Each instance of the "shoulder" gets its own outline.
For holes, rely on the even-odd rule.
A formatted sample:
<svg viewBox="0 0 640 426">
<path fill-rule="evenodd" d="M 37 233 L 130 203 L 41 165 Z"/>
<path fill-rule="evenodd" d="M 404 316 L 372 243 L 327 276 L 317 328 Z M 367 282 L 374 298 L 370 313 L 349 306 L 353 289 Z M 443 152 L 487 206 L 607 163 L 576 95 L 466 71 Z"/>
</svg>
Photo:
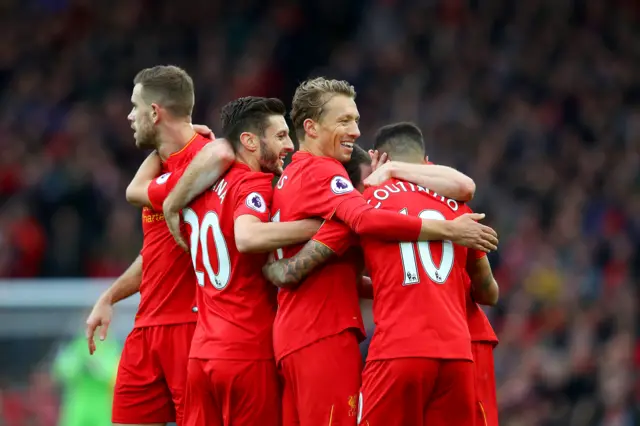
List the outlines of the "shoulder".
<svg viewBox="0 0 640 426">
<path fill-rule="evenodd" d="M 264 207 L 266 208 L 270 203 L 273 192 L 273 188 L 272 183 L 275 175 L 266 173 L 250 171 L 243 168 L 239 170 L 237 168 L 231 170 L 232 178 L 229 183 L 232 184 L 236 199 L 240 202 L 243 198 L 248 207 L 260 210 Z"/>
<path fill-rule="evenodd" d="M 338 161 L 330 157 L 314 156 L 308 155 L 290 164 L 292 165 L 297 164 L 297 169 L 304 169 L 305 173 L 312 171 L 313 173 L 313 177 L 317 177 L 321 178 L 331 176 L 337 173 L 340 173 L 346 175 L 346 171 L 343 165 Z"/>
<path fill-rule="evenodd" d="M 212 141 L 196 133 L 190 141 L 189 141 L 178 151 L 170 155 L 165 164 L 167 168 L 173 170 L 186 167 L 201 149 L 206 145 Z"/>
<path fill-rule="evenodd" d="M 343 165 L 336 160 L 332 159 L 322 158 L 319 163 L 310 170 L 308 176 L 305 176 L 311 183 L 323 187 L 329 186 L 332 192 L 338 195 L 354 191 L 354 188 Z"/>
<path fill-rule="evenodd" d="M 191 142 L 190 142 L 186 148 L 188 156 L 192 158 L 199 152 L 202 148 L 210 143 L 215 143 L 215 140 L 213 140 L 206 138 L 201 135 L 197 134 Z"/>
<path fill-rule="evenodd" d="M 274 175 L 265 173 L 246 171 L 243 171 L 241 179 L 235 185 L 237 190 L 236 195 L 236 203 L 243 203 L 248 208 L 258 213 L 265 213 L 268 209 L 272 199 L 273 191 L 272 183 Z"/>
<path fill-rule="evenodd" d="M 317 181 L 328 180 L 337 175 L 348 176 L 344 167 L 339 161 L 329 157 L 310 155 L 306 153 L 295 153 L 292 162 L 285 168 L 285 173 L 291 175 L 295 173 L 299 173 L 303 175 L 303 179 L 310 181 Z"/>
<path fill-rule="evenodd" d="M 173 178 L 174 179 L 182 174 L 179 170 L 175 170 L 177 171 L 170 172 L 166 172 L 155 178 L 154 183 L 157 185 L 163 185 L 167 184 L 168 181 Z"/>
<path fill-rule="evenodd" d="M 324 157 L 318 157 L 319 161 L 317 162 L 316 167 L 325 171 L 326 174 L 334 174 L 338 173 L 346 176 L 346 170 L 343 164 L 336 160 L 332 158 Z"/>
<path fill-rule="evenodd" d="M 238 172 L 238 181 L 244 186 L 267 186 L 270 188 L 272 187 L 272 183 L 274 179 L 274 175 L 269 173 L 256 172 L 252 171 L 242 170 Z"/>
<path fill-rule="evenodd" d="M 458 212 L 459 215 L 461 215 L 469 213 L 473 213 L 473 211 L 469 205 L 464 202 L 460 201 L 457 202 L 457 203 L 459 207 L 457 212 Z"/>
<path fill-rule="evenodd" d="M 152 181 L 152 184 L 159 186 L 166 186 L 172 188 L 180 178 L 181 178 L 185 171 L 186 167 L 180 167 L 170 171 L 163 170 L 163 173 Z"/>
</svg>

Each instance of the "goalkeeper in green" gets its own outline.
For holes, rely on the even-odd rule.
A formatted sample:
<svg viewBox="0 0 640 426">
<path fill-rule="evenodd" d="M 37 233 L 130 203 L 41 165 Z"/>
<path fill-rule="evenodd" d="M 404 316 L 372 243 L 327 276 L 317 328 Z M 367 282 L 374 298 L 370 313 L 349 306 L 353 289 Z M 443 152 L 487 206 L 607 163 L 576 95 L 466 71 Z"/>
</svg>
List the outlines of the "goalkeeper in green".
<svg viewBox="0 0 640 426">
<path fill-rule="evenodd" d="M 98 342 L 98 353 L 92 356 L 88 354 L 85 335 L 79 335 L 70 342 L 62 346 L 53 363 L 53 377 L 62 388 L 63 392 L 60 415 L 59 426 L 111 426 L 111 406 L 113 394 L 113 390 L 121 348 L 112 340 Z"/>
</svg>

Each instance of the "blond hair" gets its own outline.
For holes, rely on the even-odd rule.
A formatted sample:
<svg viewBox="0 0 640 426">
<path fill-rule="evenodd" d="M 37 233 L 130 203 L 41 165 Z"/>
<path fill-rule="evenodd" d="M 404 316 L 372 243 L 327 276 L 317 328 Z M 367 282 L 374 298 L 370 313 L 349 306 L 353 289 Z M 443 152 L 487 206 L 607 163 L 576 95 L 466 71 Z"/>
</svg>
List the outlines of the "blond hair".
<svg viewBox="0 0 640 426">
<path fill-rule="evenodd" d="M 191 116 L 195 101 L 193 80 L 186 71 L 179 67 L 171 65 L 164 65 L 143 69 L 134 77 L 134 84 L 141 84 L 142 88 L 142 97 L 148 104 L 156 103 L 165 108 L 177 117 L 187 117 Z"/>
<path fill-rule="evenodd" d="M 348 82 L 343 80 L 327 79 L 323 77 L 318 77 L 313 79 L 307 80 L 300 84 L 295 92 L 292 103 L 292 109 L 290 115 L 296 135 L 299 141 L 305 139 L 304 120 L 311 119 L 315 121 L 319 121 L 324 113 L 323 107 L 336 95 L 343 95 L 355 99 L 356 95 L 354 87 Z"/>
</svg>

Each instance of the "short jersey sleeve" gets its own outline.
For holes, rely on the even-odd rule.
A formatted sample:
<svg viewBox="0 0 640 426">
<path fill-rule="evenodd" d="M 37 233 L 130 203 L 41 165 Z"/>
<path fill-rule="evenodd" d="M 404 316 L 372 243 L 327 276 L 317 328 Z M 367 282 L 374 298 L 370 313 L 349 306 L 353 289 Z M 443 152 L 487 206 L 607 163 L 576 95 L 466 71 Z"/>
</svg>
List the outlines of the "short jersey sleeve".
<svg viewBox="0 0 640 426">
<path fill-rule="evenodd" d="M 269 174 L 260 173 L 256 173 L 242 181 L 240 188 L 237 193 L 234 202 L 234 220 L 243 215 L 252 215 L 264 222 L 269 222 L 270 214 L 270 207 L 273 192 L 272 183 L 273 176 Z"/>
<path fill-rule="evenodd" d="M 185 170 L 183 169 L 172 172 L 165 173 L 153 180 L 152 180 L 147 189 L 148 196 L 152 209 L 156 211 L 162 211 L 162 208 L 164 201 L 175 186 Z"/>
<path fill-rule="evenodd" d="M 486 256 L 487 254 L 488 253 L 478 250 L 469 248 L 468 251 L 468 256 L 469 256 L 475 259 L 481 259 L 481 258 Z"/>
<path fill-rule="evenodd" d="M 326 246 L 338 255 L 342 255 L 353 245 L 357 244 L 357 240 L 350 228 L 341 222 L 329 220 L 324 222 L 313 238 L 313 240 L 318 242 Z"/>
<path fill-rule="evenodd" d="M 354 198 L 361 198 L 362 196 L 359 192 L 355 190 L 343 166 L 339 163 L 333 160 L 325 159 L 318 159 L 317 163 L 309 171 L 308 184 L 300 201 L 304 210 L 312 216 L 318 216 L 328 220 L 333 216 L 337 208 L 344 202 Z"/>
</svg>

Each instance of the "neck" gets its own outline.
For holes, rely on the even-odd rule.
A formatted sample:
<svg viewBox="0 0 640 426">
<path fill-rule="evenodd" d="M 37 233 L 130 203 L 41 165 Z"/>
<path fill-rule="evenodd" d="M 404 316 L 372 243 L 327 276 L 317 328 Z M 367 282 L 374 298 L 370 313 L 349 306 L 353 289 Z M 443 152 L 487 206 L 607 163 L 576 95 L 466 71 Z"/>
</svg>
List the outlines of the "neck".
<svg viewBox="0 0 640 426">
<path fill-rule="evenodd" d="M 299 151 L 307 152 L 313 155 L 325 157 L 326 155 L 324 154 L 320 148 L 319 144 L 308 141 L 306 139 L 301 141 L 300 140 Z"/>
<path fill-rule="evenodd" d="M 252 171 L 260 172 L 261 170 L 259 159 L 255 156 L 243 149 L 237 153 L 236 160 L 237 161 L 248 166 Z"/>
<path fill-rule="evenodd" d="M 401 155 L 393 154 L 389 153 L 388 155 L 389 159 L 394 161 L 415 164 L 425 164 L 425 160 L 423 156 L 421 155 L 417 155 L 409 154 Z"/>
<path fill-rule="evenodd" d="M 159 138 L 159 142 L 157 150 L 162 160 L 165 161 L 171 155 L 181 150 L 192 139 L 195 134 L 190 122 L 186 121 L 179 121 L 181 122 L 169 123 L 166 124 L 160 133 Z"/>
</svg>

